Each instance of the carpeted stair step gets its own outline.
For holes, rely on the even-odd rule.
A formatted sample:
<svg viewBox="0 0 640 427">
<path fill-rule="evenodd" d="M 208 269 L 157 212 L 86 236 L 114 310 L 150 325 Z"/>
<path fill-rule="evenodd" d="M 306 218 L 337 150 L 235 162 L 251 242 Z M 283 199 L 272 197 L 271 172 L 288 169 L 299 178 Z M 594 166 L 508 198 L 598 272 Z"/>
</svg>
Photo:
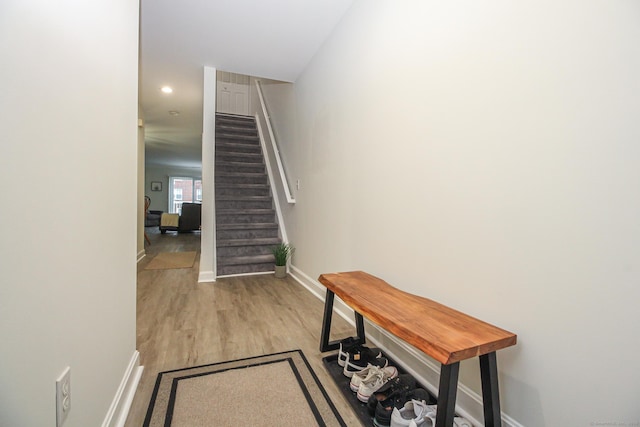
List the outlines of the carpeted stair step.
<svg viewBox="0 0 640 427">
<path fill-rule="evenodd" d="M 257 135 L 251 135 L 237 134 L 225 132 L 216 132 L 216 139 L 220 139 L 220 141 L 229 142 L 229 141 L 248 142 L 252 142 L 259 143 L 259 139 Z"/>
<path fill-rule="evenodd" d="M 258 246 L 263 246 L 265 245 L 270 246 L 274 246 L 281 242 L 281 239 L 276 237 L 277 238 L 267 238 L 245 239 L 219 239 L 217 246 L 220 247 L 239 247 L 248 246 L 254 244 Z"/>
<path fill-rule="evenodd" d="M 216 235 L 217 239 L 241 239 L 264 238 L 278 238 L 278 224 L 274 223 L 232 223 L 230 224 L 217 224 L 216 231 Z"/>
<path fill-rule="evenodd" d="M 264 164 L 255 162 L 254 163 L 248 162 L 219 161 L 217 161 L 215 165 L 215 170 L 221 172 L 234 172 L 257 173 L 265 173 L 265 168 Z"/>
<path fill-rule="evenodd" d="M 216 129 L 216 139 L 221 142 L 232 142 L 249 144 L 256 145 L 260 145 L 259 134 L 258 136 L 257 132 L 252 133 L 242 132 L 237 132 L 228 130 Z"/>
<path fill-rule="evenodd" d="M 261 146 L 258 144 L 252 144 L 244 142 L 225 142 L 221 141 L 216 143 L 216 152 L 219 153 L 225 152 L 226 153 L 230 152 L 241 153 L 246 153 L 261 154 Z"/>
<path fill-rule="evenodd" d="M 229 115 L 217 114 L 216 117 L 216 124 L 229 124 L 239 126 L 255 126 L 255 121 L 254 117 L 246 116 L 233 116 Z"/>
<path fill-rule="evenodd" d="M 253 149 L 251 146 L 244 144 L 234 144 L 230 143 L 216 148 L 216 161 L 224 160 L 231 161 L 249 162 L 264 163 L 262 153 L 260 146 L 255 146 Z M 237 157 L 233 159 L 226 159 L 232 156 Z"/>
<path fill-rule="evenodd" d="M 238 265 L 248 263 L 274 263 L 275 261 L 273 254 L 267 255 L 248 256 L 226 257 L 221 257 L 221 265 Z"/>
<path fill-rule="evenodd" d="M 264 263 L 248 264 L 240 265 L 222 266 L 218 267 L 217 272 L 217 276 L 238 275 L 246 275 L 254 273 L 267 273 L 275 271 L 275 265 L 273 261 L 268 263 Z"/>
<path fill-rule="evenodd" d="M 243 257 L 218 257 L 217 270 L 218 276 L 264 272 L 271 272 L 275 270 L 275 261 L 272 254 L 270 255 L 247 256 Z"/>
<path fill-rule="evenodd" d="M 222 224 L 233 223 L 258 223 L 275 222 L 275 211 L 272 209 L 246 209 L 242 210 L 234 209 L 216 209 L 216 221 Z"/>
<path fill-rule="evenodd" d="M 216 183 L 215 190 L 217 196 L 227 195 L 250 196 L 270 196 L 270 187 L 266 184 L 248 184 L 244 183 L 240 184 L 234 183 Z"/>
<path fill-rule="evenodd" d="M 238 133 L 218 131 L 216 137 L 217 142 L 222 143 L 230 143 L 241 144 L 254 145 L 261 146 L 260 142 L 259 135 Z"/>
<path fill-rule="evenodd" d="M 255 129 L 247 128 L 236 127 L 216 126 L 216 136 L 220 137 L 220 139 L 224 139 L 228 137 L 241 140 L 245 137 L 250 137 L 246 139 L 253 141 L 257 139 L 259 141 L 258 137 L 258 133 Z M 241 138 L 235 138 L 239 136 Z"/>
<path fill-rule="evenodd" d="M 272 198 L 269 196 L 238 196 L 234 195 L 222 196 L 216 196 L 216 209 L 269 209 L 273 207 Z"/>
<path fill-rule="evenodd" d="M 231 122 L 227 121 L 221 122 L 217 120 L 215 130 L 216 128 L 216 134 L 221 133 L 240 135 L 247 135 L 258 136 L 257 125 L 256 127 L 255 121 L 249 122 Z"/>
<path fill-rule="evenodd" d="M 216 182 L 223 184 L 268 184 L 268 178 L 266 173 L 246 173 L 224 172 L 216 172 L 215 175 Z"/>
<path fill-rule="evenodd" d="M 216 160 L 219 161 L 245 162 L 246 163 L 256 163 L 263 164 L 263 158 L 262 153 L 231 152 L 221 151 L 223 152 L 216 152 Z"/>
<path fill-rule="evenodd" d="M 267 255 L 272 254 L 272 248 L 282 241 L 277 237 L 275 238 L 236 239 L 218 239 L 217 246 L 217 254 L 221 257 L 236 257 L 262 255 Z"/>
</svg>

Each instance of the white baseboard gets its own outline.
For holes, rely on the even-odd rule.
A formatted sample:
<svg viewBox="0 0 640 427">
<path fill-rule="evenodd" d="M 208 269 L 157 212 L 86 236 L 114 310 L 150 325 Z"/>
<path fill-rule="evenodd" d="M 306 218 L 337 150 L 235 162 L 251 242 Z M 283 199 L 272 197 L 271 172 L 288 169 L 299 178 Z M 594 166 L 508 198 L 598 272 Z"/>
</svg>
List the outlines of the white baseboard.
<svg viewBox="0 0 640 427">
<path fill-rule="evenodd" d="M 135 351 L 132 357 L 111 405 L 103 422 L 101 427 L 123 427 L 125 423 L 139 382 L 144 368 L 139 364 L 140 360 L 139 352 Z"/>
<path fill-rule="evenodd" d="M 221 275 L 217 276 L 217 278 L 239 277 L 248 276 L 266 275 L 270 274 L 272 275 L 275 273 L 272 271 L 268 271 L 266 272 L 262 272 L 242 273 L 237 274 Z"/>
<path fill-rule="evenodd" d="M 198 283 L 215 282 L 216 280 L 216 276 L 214 272 L 212 271 L 199 271 Z"/>
<path fill-rule="evenodd" d="M 365 319 L 365 327 L 367 339 L 376 347 L 380 348 L 430 391 L 433 395 L 437 396 L 438 392 L 440 369 L 440 364 L 423 353 L 381 328 Z M 459 382 L 456 403 L 456 413 L 466 418 L 476 426 L 483 426 L 483 413 L 482 396 L 463 384 Z M 321 300 L 325 301 L 326 288 L 319 282 L 311 278 L 292 264 L 290 271 L 292 277 L 315 296 Z M 354 311 L 336 296 L 334 300 L 334 311 L 355 328 Z M 523 427 L 521 424 L 503 412 L 501 416 L 503 425 L 507 427 Z"/>
<path fill-rule="evenodd" d="M 326 288 L 321 284 L 304 273 L 304 272 L 293 265 L 290 265 L 289 270 L 291 276 L 315 296 L 321 300 L 324 301 L 325 298 Z M 340 313 L 341 317 L 343 315 Z M 335 308 L 335 302 L 334 305 Z"/>
<path fill-rule="evenodd" d="M 137 257 L 137 261 L 135 262 L 139 263 L 146 255 L 146 252 L 144 249 L 139 252 L 138 251 Z"/>
</svg>

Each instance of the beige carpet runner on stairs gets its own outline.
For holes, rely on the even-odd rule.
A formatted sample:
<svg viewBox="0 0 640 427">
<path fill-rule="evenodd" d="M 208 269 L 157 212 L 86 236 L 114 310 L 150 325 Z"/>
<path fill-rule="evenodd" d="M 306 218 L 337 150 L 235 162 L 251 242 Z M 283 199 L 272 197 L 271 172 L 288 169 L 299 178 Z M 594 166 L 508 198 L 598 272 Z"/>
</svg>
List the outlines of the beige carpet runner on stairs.
<svg viewBox="0 0 640 427">
<path fill-rule="evenodd" d="M 301 351 L 297 350 L 286 352 L 159 373 L 144 424 L 145 427 L 158 426 L 185 427 L 234 426 L 344 426 L 345 424 Z"/>
</svg>

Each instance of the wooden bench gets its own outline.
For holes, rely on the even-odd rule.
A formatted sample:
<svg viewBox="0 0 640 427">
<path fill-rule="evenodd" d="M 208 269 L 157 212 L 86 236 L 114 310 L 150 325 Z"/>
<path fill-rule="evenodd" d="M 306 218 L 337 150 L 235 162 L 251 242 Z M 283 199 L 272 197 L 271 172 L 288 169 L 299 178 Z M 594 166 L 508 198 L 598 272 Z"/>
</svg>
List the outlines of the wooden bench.
<svg viewBox="0 0 640 427">
<path fill-rule="evenodd" d="M 516 344 L 516 335 L 431 300 L 402 291 L 376 277 L 361 271 L 340 273 L 322 274 L 318 280 L 327 288 L 320 346 L 320 352 L 338 349 L 339 341 L 329 341 L 334 298 L 335 294 L 354 310 L 357 336 L 363 344 L 365 340 L 363 316 L 441 363 L 436 427 L 452 426 L 455 413 L 455 405 L 460 361 L 478 356 L 480 362 L 485 426 L 501 426 L 496 351 Z"/>
</svg>

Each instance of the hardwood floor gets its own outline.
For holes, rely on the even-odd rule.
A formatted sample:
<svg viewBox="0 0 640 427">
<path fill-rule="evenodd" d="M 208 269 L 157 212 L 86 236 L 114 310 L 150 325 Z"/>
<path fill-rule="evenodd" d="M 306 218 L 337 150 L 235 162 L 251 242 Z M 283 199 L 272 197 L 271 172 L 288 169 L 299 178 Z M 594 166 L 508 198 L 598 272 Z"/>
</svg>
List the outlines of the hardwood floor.
<svg viewBox="0 0 640 427">
<path fill-rule="evenodd" d="M 272 274 L 218 279 L 215 283 L 197 283 L 200 240 L 199 234 L 161 234 L 148 229 L 151 245 L 147 247 L 147 256 L 138 264 L 137 297 L 137 348 L 141 355 L 141 363 L 145 368 L 125 426 L 136 427 L 143 423 L 157 374 L 162 371 L 284 351 L 301 348 L 348 426 L 356 426 L 361 424 L 324 368 L 318 348 L 322 319 L 323 303 L 290 277 L 276 280 Z M 158 252 L 187 251 L 198 250 L 195 266 L 190 269 L 144 270 L 145 266 Z M 354 334 L 353 328 L 338 316 L 334 316 L 332 330 L 337 334 L 333 339 Z M 244 402 L 238 402 L 238 410 L 250 411 L 250 397 Z M 274 384 L 272 389 L 265 391 L 265 399 L 271 393 L 278 393 L 278 384 Z M 223 415 L 219 426 L 225 426 Z"/>
</svg>

